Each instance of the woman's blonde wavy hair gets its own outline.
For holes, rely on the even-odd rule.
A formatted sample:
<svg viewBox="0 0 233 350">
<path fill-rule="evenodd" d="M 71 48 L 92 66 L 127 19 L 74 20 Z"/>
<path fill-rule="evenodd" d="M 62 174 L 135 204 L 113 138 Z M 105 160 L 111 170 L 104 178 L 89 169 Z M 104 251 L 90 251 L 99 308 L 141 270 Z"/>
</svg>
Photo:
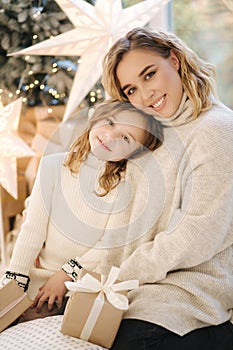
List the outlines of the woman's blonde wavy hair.
<svg viewBox="0 0 233 350">
<path fill-rule="evenodd" d="M 126 36 L 119 39 L 110 49 L 103 61 L 103 72 L 102 83 L 109 95 L 115 99 L 122 101 L 127 101 L 127 98 L 121 89 L 119 81 L 116 74 L 116 70 L 119 63 L 127 52 L 134 50 L 139 50 L 143 49 L 152 51 L 165 58 L 169 58 L 171 50 L 173 51 L 179 60 L 180 64 L 179 72 L 182 82 L 184 90 L 191 101 L 193 105 L 194 112 L 194 116 L 197 117 L 201 111 L 209 109 L 212 105 L 212 100 L 211 95 L 217 97 L 215 82 L 215 67 L 211 64 L 204 61 L 200 58 L 179 38 L 173 34 L 160 31 L 153 31 L 143 28 L 135 28 L 129 32 Z"/>
<path fill-rule="evenodd" d="M 134 158 L 140 153 L 147 150 L 153 151 L 161 145 L 163 138 L 162 125 L 151 116 L 144 113 L 143 111 L 139 110 L 128 102 L 124 102 L 109 100 L 95 106 L 96 107 L 93 114 L 84 133 L 75 140 L 71 146 L 65 160 L 64 165 L 70 169 L 72 173 L 77 174 L 83 161 L 85 161 L 91 149 L 89 139 L 89 133 L 97 121 L 110 117 L 121 111 L 137 112 L 146 118 L 147 122 L 147 127 L 145 130 L 144 147 L 142 147 L 131 155 L 130 158 Z M 121 179 L 126 169 L 127 159 L 125 159 L 118 161 L 106 161 L 105 169 L 99 179 L 99 185 L 104 191 L 96 195 L 103 197 L 111 190 L 117 186 Z M 133 116 L 132 118 L 132 124 L 133 122 Z"/>
</svg>

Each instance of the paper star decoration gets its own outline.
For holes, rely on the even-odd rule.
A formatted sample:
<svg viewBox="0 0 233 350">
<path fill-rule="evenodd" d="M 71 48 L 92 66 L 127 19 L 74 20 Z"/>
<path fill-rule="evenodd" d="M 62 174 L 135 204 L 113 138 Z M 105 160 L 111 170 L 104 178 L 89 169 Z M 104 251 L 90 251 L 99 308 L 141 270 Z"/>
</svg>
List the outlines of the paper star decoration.
<svg viewBox="0 0 233 350">
<path fill-rule="evenodd" d="M 22 104 L 22 98 L 16 100 L 8 105 L 4 107 L 0 107 L 0 184 L 12 195 L 16 200 L 18 196 L 17 179 L 17 158 L 31 156 L 35 154 L 30 148 L 17 134 L 17 130 L 19 122 L 20 115 Z"/>
<path fill-rule="evenodd" d="M 89 92 L 101 76 L 102 72 L 102 60 L 110 47 L 118 38 L 125 35 L 132 28 L 146 25 L 155 15 L 161 7 L 171 0 L 147 0 L 124 9 L 123 10 L 121 0 L 97 0 L 94 6 L 82 0 L 56 0 L 57 3 L 66 14 L 75 28 L 69 31 L 17 52 L 9 55 L 21 54 L 19 55 L 40 55 L 81 56 L 81 64 L 80 62 L 73 82 L 63 120 L 67 120 Z"/>
</svg>

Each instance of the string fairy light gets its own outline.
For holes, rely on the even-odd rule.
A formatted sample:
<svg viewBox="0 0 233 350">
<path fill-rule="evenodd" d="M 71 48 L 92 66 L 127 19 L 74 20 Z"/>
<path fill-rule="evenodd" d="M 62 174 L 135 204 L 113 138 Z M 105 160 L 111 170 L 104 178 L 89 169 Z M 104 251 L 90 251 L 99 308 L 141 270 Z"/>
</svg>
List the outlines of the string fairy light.
<svg viewBox="0 0 233 350">
<path fill-rule="evenodd" d="M 66 78 L 64 84 L 60 84 L 60 86 L 65 86 L 61 89 L 55 87 L 58 85 L 58 80 L 51 79 L 51 85 L 49 79 L 55 74 L 62 70 L 66 75 L 66 72 L 71 74 L 71 79 L 77 68 L 77 64 L 83 63 L 81 57 L 76 57 L 76 59 L 67 59 L 51 58 L 51 70 L 48 69 L 47 60 L 46 63 L 46 67 L 47 73 L 39 73 L 41 64 L 42 67 L 44 63 L 43 59 L 36 60 L 31 54 L 27 54 L 22 58 L 26 64 L 26 68 L 18 79 L 16 87 L 13 92 L 6 89 L 1 89 L 0 94 L 0 100 L 5 101 L 5 99 L 15 99 L 21 97 L 24 103 L 32 106 L 38 103 L 40 97 L 42 100 L 49 105 L 66 104 L 68 99 L 69 94 L 65 92 L 69 91 L 70 78 L 70 74 L 69 75 L 67 81 Z M 40 41 L 40 35 L 39 27 L 40 16 L 44 9 L 44 1 L 42 0 L 34 1 L 30 0 L 30 10 L 29 15 L 32 20 L 35 20 L 35 24 L 31 32 L 31 41 L 35 43 L 35 41 Z M 85 97 L 86 101 L 83 105 L 87 106 L 88 104 L 92 105 L 96 101 L 103 98 L 103 93 L 93 92 Z M 40 20 L 44 20 L 42 16 Z M 49 36 L 46 32 L 47 37 Z M 50 36 L 54 37 L 54 35 Z"/>
</svg>

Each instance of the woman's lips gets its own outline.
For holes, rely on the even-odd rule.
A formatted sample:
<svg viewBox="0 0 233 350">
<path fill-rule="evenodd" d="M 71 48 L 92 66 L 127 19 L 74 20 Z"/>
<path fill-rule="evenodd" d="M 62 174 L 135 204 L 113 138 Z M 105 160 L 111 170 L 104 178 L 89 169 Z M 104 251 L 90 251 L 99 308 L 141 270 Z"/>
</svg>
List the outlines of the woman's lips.
<svg viewBox="0 0 233 350">
<path fill-rule="evenodd" d="M 158 99 L 152 104 L 149 106 L 151 107 L 155 110 L 157 111 L 161 109 L 161 107 L 162 109 L 165 103 L 166 95 L 165 93 L 163 96 Z"/>
</svg>

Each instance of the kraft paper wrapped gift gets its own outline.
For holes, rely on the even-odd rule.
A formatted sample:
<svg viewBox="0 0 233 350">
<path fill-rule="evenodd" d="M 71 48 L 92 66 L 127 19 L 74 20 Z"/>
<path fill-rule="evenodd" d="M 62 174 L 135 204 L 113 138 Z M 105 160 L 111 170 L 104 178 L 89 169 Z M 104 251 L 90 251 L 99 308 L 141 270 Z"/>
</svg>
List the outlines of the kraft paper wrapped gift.
<svg viewBox="0 0 233 350">
<path fill-rule="evenodd" d="M 61 331 L 64 334 L 79 338 L 88 341 L 106 348 L 110 348 L 113 343 L 121 322 L 124 312 L 128 307 L 128 300 L 126 296 L 126 291 L 133 289 L 138 287 L 138 280 L 133 280 L 116 283 L 119 272 L 119 268 L 113 267 L 108 276 L 98 275 L 98 279 L 87 272 L 81 279 L 76 282 L 65 282 L 67 288 L 74 292 L 71 296 L 67 304 L 62 322 Z"/>
<path fill-rule="evenodd" d="M 17 282 L 14 280 L 12 280 L 4 286 L 0 288 L 0 332 L 6 328 L 22 314 L 27 309 L 31 306 L 33 302 L 23 290 L 22 288 L 18 286 Z"/>
</svg>

